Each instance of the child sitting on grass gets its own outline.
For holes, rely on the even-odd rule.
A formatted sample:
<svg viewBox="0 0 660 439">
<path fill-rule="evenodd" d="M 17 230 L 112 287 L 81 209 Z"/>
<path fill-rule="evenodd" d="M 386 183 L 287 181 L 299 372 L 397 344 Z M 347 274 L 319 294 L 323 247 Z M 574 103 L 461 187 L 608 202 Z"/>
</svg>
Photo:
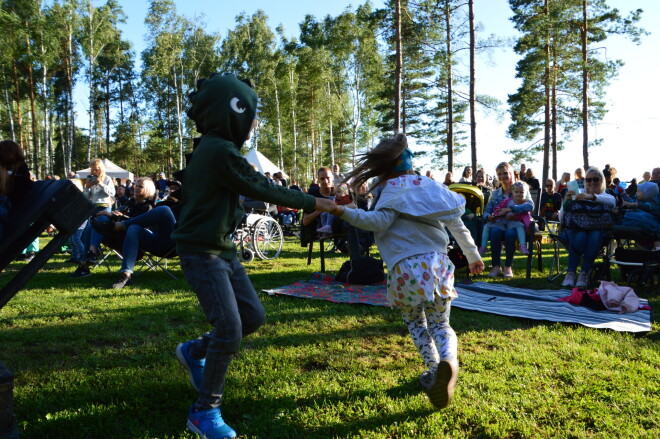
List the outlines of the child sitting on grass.
<svg viewBox="0 0 660 439">
<path fill-rule="evenodd" d="M 512 187 L 512 198 L 507 198 L 496 206 L 491 216 L 499 218 L 493 222 L 489 222 L 484 225 L 482 233 L 482 240 L 479 252 L 482 256 L 486 253 L 491 229 L 498 228 L 502 230 L 515 229 L 517 233 L 520 246 L 519 249 L 523 255 L 528 255 L 529 251 L 527 247 L 526 236 L 526 232 L 531 222 L 531 206 L 527 201 L 529 194 L 529 189 L 527 184 L 523 182 L 515 182 Z M 528 209 L 521 213 L 513 214 L 511 207 L 515 205 Z"/>
<path fill-rule="evenodd" d="M 445 227 L 449 229 L 466 256 L 471 273 L 476 274 L 484 270 L 484 265 L 469 232 L 461 220 L 465 207 L 465 199 L 442 184 L 427 177 L 415 175 L 412 169 L 412 152 L 408 149 L 405 135 L 397 134 L 394 138 L 382 140 L 377 147 L 363 155 L 357 167 L 346 176 L 355 190 L 372 177 L 377 177 L 377 182 L 370 191 L 381 185 L 382 190 L 373 211 L 358 210 L 354 204 L 337 207 L 330 212 L 356 227 L 373 232 L 380 254 L 388 267 L 387 298 L 390 304 L 399 309 L 427 369 L 420 377 L 420 382 L 434 407 L 445 408 L 451 399 L 458 372 L 457 337 L 449 322 L 451 300 L 458 296 L 454 287 L 454 266 L 447 254 L 448 237 Z"/>
</svg>

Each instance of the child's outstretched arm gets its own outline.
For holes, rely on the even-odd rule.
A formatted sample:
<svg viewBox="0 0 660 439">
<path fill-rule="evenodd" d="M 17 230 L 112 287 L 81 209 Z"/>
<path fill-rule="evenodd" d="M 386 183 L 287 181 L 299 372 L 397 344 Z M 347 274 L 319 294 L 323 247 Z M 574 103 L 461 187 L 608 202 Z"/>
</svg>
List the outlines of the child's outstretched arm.
<svg viewBox="0 0 660 439">
<path fill-rule="evenodd" d="M 359 209 L 345 208 L 348 206 L 338 206 L 330 212 L 330 213 L 341 218 L 350 224 L 363 230 L 368 231 L 378 232 L 387 230 L 397 217 L 397 213 L 390 209 L 384 209 L 372 211 L 366 211 Z"/>
</svg>

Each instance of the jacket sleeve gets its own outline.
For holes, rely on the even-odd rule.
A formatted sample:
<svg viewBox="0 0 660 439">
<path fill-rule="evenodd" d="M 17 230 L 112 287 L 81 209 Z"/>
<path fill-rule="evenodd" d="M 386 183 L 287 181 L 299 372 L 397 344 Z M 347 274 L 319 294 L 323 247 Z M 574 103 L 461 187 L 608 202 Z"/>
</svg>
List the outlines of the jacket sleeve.
<svg viewBox="0 0 660 439">
<path fill-rule="evenodd" d="M 605 193 L 598 194 L 594 194 L 596 198 L 595 201 L 596 202 L 611 206 L 611 207 L 615 207 L 616 205 L 616 198 L 613 196 L 609 194 L 604 192 Z"/>
<path fill-rule="evenodd" d="M 516 204 L 514 203 L 511 207 L 511 211 L 515 214 L 519 214 L 523 213 L 530 212 L 533 210 L 534 204 L 531 200 L 526 200 L 524 203 L 520 204 Z"/>
<path fill-rule="evenodd" d="M 270 183 L 268 179 L 257 171 L 253 167 L 245 158 L 241 156 L 239 151 L 232 146 L 218 148 L 221 152 L 216 157 L 220 172 L 218 173 L 222 185 L 226 187 L 231 191 L 248 197 L 254 200 L 295 208 L 302 208 L 306 210 L 314 210 L 317 200 L 312 196 L 274 184 Z"/>
<path fill-rule="evenodd" d="M 343 219 L 350 224 L 363 230 L 377 232 L 384 232 L 389 228 L 397 217 L 398 213 L 391 209 L 383 209 L 372 211 L 365 211 L 361 209 L 352 209 L 346 208 L 340 218 Z"/>
<path fill-rule="evenodd" d="M 492 214 L 495 207 L 501 200 L 496 202 L 496 198 L 497 200 L 501 194 L 501 189 L 497 189 L 493 191 L 492 191 L 487 204 L 484 210 L 483 218 L 485 219 Z"/>
<path fill-rule="evenodd" d="M 108 196 L 114 196 L 115 194 L 115 187 L 111 177 L 106 175 L 102 182 L 99 182 L 99 185 L 104 193 Z"/>
</svg>

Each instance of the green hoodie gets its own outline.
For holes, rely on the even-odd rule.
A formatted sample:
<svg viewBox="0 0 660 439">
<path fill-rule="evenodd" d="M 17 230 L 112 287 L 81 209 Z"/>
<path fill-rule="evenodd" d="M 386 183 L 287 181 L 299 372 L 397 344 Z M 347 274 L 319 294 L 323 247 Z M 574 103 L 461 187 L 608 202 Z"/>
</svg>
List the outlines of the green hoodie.
<svg viewBox="0 0 660 439">
<path fill-rule="evenodd" d="M 270 183 L 268 179 L 256 171 L 241 155 L 240 148 L 249 135 L 251 125 L 256 115 L 257 97 L 252 88 L 232 75 L 215 75 L 198 84 L 199 91 L 191 95 L 192 106 L 187 114 L 195 122 L 198 130 L 203 136 L 184 172 L 182 207 L 176 230 L 171 237 L 176 241 L 178 253 L 211 253 L 226 259 L 236 258 L 236 248 L 230 236 L 242 219 L 244 211 L 239 202 L 239 195 L 283 206 L 313 210 L 316 202 L 315 197 Z"/>
</svg>

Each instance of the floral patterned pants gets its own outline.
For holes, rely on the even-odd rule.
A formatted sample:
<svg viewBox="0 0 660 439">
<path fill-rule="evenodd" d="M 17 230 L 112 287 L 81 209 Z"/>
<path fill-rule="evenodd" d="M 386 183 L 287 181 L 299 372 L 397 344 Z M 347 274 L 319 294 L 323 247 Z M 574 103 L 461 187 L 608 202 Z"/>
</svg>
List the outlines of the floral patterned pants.
<svg viewBox="0 0 660 439">
<path fill-rule="evenodd" d="M 426 366 L 431 372 L 435 372 L 440 361 L 448 361 L 452 362 L 457 360 L 457 337 L 449 322 L 451 300 L 438 298 L 432 302 L 425 301 L 414 306 L 399 306 L 403 319 Z"/>
</svg>

